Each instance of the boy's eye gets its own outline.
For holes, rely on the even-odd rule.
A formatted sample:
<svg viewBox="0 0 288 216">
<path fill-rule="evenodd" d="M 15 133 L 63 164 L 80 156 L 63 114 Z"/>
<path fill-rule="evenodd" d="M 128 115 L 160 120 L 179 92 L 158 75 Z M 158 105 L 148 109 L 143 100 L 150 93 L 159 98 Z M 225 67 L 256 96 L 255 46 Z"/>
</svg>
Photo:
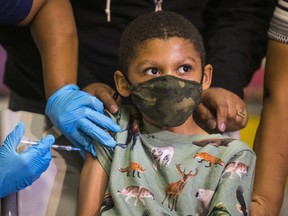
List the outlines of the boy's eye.
<svg viewBox="0 0 288 216">
<path fill-rule="evenodd" d="M 191 70 L 191 66 L 185 65 L 184 65 L 180 67 L 179 72 L 182 73 L 186 73 L 190 71 Z"/>
<path fill-rule="evenodd" d="M 159 74 L 159 69 L 155 68 L 151 68 L 145 71 L 147 73 L 145 74 L 151 75 L 155 75 Z"/>
</svg>

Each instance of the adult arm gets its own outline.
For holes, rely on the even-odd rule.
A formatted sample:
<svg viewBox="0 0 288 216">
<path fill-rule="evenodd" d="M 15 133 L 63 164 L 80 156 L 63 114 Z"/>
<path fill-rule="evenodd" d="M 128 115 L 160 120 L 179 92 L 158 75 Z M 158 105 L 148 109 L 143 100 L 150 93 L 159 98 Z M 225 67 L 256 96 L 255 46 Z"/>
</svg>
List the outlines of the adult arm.
<svg viewBox="0 0 288 216">
<path fill-rule="evenodd" d="M 78 38 L 73 14 L 71 4 L 69 0 L 63 0 L 59 1 L 55 0 L 11 0 L 7 1 L 1 0 L 0 19 L 0 24 L 11 25 L 30 25 L 32 35 L 41 55 L 44 76 L 45 88 L 47 98 L 58 89 L 68 84 L 76 84 L 77 78 L 78 46 Z"/>
<path fill-rule="evenodd" d="M 110 135 L 100 128 L 101 127 L 117 132 L 119 128 L 112 120 L 103 114 L 103 105 L 101 101 L 87 93 L 82 91 L 76 86 L 78 61 L 78 38 L 72 8 L 69 0 L 48 0 L 37 14 L 31 25 L 31 32 L 41 55 L 44 76 L 45 92 L 48 99 L 45 112 L 50 118 L 54 125 L 76 146 L 80 147 L 96 155 L 93 145 L 91 145 L 93 139 L 97 140 L 101 143 L 110 146 L 116 143 Z"/>
<path fill-rule="evenodd" d="M 255 184 L 253 195 L 252 210 L 251 215 L 278 215 L 282 205 L 288 171 L 288 166 L 287 162 L 288 156 L 288 140 L 285 129 L 288 125 L 288 116 L 286 110 L 288 102 L 287 95 L 288 89 L 287 85 L 288 77 L 287 69 L 288 57 L 288 12 L 287 1 L 279 0 L 272 19 L 271 20 L 268 34 L 270 38 L 268 44 L 266 59 L 264 83 L 264 101 L 259 126 L 257 130 L 254 146 L 257 157 Z"/>
<path fill-rule="evenodd" d="M 217 119 L 217 128 L 222 132 L 225 125 L 224 130 L 229 131 L 237 130 L 242 128 L 247 124 L 247 119 L 240 120 L 236 113 L 239 108 L 247 115 L 247 110 L 246 106 L 242 100 L 243 96 L 243 89 L 249 82 L 253 74 L 259 66 L 261 61 L 265 54 L 266 46 L 268 25 L 275 6 L 275 0 L 237 0 L 233 1 L 217 0 L 212 0 L 208 2 L 208 6 L 205 12 L 205 26 L 204 37 L 206 42 L 207 54 L 207 63 L 213 64 L 213 75 L 211 92 L 216 87 L 223 88 L 232 92 L 234 94 L 227 94 L 224 92 L 220 94 L 213 93 L 214 97 L 210 98 L 204 94 L 203 97 L 204 102 L 202 108 L 203 115 L 202 119 L 204 123 L 214 120 L 214 127 Z M 224 98 L 217 102 L 212 102 L 218 97 Z M 235 121 L 230 125 L 228 123 Z M 204 97 L 208 97 L 207 101 Z"/>
<path fill-rule="evenodd" d="M 79 192 L 78 207 L 79 205 L 78 214 L 80 216 L 99 215 L 101 206 L 105 193 L 108 183 L 108 177 L 106 173 L 98 161 L 99 160 L 91 155 L 92 154 L 87 153 L 83 167 L 81 172 L 80 181 Z"/>
<path fill-rule="evenodd" d="M 254 145 L 254 149 L 257 155 L 255 183 L 253 195 L 252 215 L 278 215 L 280 211 L 283 200 L 287 176 L 288 176 L 288 139 L 287 135 L 288 121 L 288 115 L 287 110 L 288 100 L 287 96 L 288 88 L 287 84 L 288 80 L 288 73 L 287 69 L 288 61 L 288 45 L 275 41 L 270 40 L 268 45 L 265 71 L 264 92 L 265 92 L 263 108 L 261 116 L 261 120 L 257 132 Z"/>
<path fill-rule="evenodd" d="M 55 91 L 68 84 L 76 84 L 77 78 L 78 50 L 78 41 L 77 32 L 71 5 L 69 0 L 48 0 L 36 15 L 31 25 L 31 32 L 41 55 L 44 76 L 45 92 L 48 99 Z"/>
</svg>

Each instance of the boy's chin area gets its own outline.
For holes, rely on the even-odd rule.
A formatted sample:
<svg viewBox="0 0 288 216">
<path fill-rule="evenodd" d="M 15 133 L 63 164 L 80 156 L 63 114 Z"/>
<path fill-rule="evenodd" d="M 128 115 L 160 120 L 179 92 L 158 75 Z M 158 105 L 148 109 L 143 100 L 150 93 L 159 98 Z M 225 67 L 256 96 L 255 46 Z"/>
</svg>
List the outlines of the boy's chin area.
<svg viewBox="0 0 288 216">
<path fill-rule="evenodd" d="M 182 124 L 178 126 L 174 127 L 165 127 L 161 126 L 154 121 L 149 118 L 149 117 L 142 115 L 145 121 L 154 126 L 161 129 L 162 130 L 166 130 L 177 134 L 186 135 L 196 135 L 209 134 L 204 130 L 193 120 L 193 116 L 192 115 Z"/>
</svg>

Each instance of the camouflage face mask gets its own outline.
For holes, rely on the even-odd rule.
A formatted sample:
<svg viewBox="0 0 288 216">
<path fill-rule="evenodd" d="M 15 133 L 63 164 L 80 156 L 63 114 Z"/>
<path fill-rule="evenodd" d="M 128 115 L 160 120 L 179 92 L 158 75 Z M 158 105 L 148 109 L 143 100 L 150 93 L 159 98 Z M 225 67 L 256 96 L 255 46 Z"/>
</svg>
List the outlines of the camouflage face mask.
<svg viewBox="0 0 288 216">
<path fill-rule="evenodd" d="M 175 127 L 180 125 L 184 123 L 191 115 L 197 106 L 201 101 L 202 88 L 201 84 L 195 81 L 186 80 L 178 78 L 173 76 L 168 75 L 166 76 L 162 76 L 140 83 L 131 86 L 132 98 L 133 103 L 137 106 L 140 111 L 156 123 L 159 127 Z"/>
</svg>

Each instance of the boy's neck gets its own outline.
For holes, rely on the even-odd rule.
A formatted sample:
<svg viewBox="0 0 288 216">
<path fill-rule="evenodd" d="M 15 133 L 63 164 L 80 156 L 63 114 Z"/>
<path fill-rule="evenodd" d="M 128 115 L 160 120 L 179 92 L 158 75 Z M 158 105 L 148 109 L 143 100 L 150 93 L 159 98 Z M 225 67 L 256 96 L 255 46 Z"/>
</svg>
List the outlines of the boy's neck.
<svg viewBox="0 0 288 216">
<path fill-rule="evenodd" d="M 160 129 L 169 131 L 177 134 L 188 135 L 201 135 L 208 134 L 205 130 L 200 127 L 194 120 L 192 116 L 190 116 L 182 125 L 175 127 L 168 128 L 166 127 L 160 128 Z M 154 126 L 159 128 L 160 127 L 154 124 L 142 114 L 142 116 L 149 124 L 154 125 Z"/>
<path fill-rule="evenodd" d="M 162 128 L 165 130 L 175 133 L 185 135 L 198 135 L 209 134 L 199 126 L 193 119 L 194 118 L 189 118 L 186 122 L 181 125 L 177 127 L 169 128 Z"/>
</svg>

